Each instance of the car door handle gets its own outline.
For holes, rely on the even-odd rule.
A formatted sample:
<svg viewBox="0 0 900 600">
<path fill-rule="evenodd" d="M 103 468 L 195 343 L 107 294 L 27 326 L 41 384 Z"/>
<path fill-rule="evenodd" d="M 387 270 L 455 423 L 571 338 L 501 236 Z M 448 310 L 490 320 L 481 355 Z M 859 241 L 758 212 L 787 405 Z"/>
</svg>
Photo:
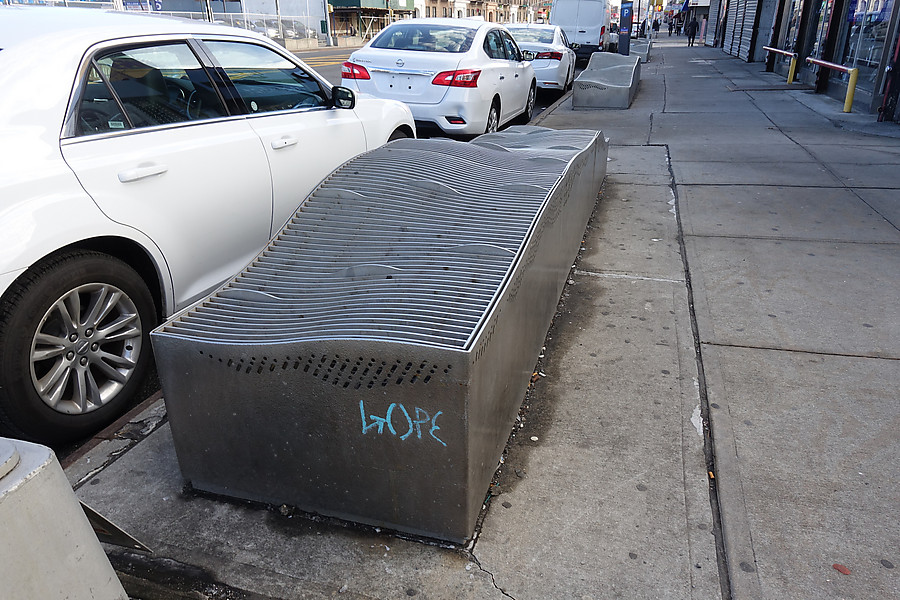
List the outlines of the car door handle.
<svg viewBox="0 0 900 600">
<path fill-rule="evenodd" d="M 504 75 L 500 75 L 499 79 L 502 80 L 506 79 L 505 78 L 505 76 Z"/>
<path fill-rule="evenodd" d="M 271 147 L 276 150 L 296 145 L 300 141 L 296 138 L 283 138 L 271 141 Z"/>
<path fill-rule="evenodd" d="M 515 78 L 518 78 L 519 76 L 519 75 L 517 72 L 515 75 Z"/>
<path fill-rule="evenodd" d="M 165 173 L 168 169 L 167 165 L 157 164 L 141 166 L 118 173 L 118 178 L 121 183 L 127 183 Z"/>
</svg>

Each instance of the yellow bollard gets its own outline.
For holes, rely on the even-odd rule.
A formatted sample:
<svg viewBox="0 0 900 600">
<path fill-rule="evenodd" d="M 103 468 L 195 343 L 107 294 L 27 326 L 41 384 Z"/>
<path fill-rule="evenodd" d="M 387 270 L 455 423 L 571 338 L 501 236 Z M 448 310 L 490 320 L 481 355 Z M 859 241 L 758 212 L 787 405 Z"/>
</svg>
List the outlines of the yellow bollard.
<svg viewBox="0 0 900 600">
<path fill-rule="evenodd" d="M 794 80 L 796 68 L 797 59 L 797 55 L 795 53 L 791 59 L 789 70 L 787 78 L 787 84 L 792 84 Z"/>
<path fill-rule="evenodd" d="M 853 68 L 849 70 L 849 78 L 843 111 L 845 113 L 851 113 L 852 107 L 858 75 L 859 68 Z"/>
</svg>

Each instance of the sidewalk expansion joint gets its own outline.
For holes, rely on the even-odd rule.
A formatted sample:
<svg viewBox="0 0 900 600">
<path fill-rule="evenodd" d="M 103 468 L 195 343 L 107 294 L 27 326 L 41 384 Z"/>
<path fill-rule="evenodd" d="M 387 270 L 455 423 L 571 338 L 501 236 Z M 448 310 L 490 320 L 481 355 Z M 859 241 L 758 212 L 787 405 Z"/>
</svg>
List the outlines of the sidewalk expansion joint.
<svg viewBox="0 0 900 600">
<path fill-rule="evenodd" d="M 700 188 L 707 187 L 733 187 L 737 188 L 744 187 L 762 188 L 785 189 L 834 189 L 837 187 L 833 184 L 800 184 L 778 183 L 739 182 L 719 181 L 709 183 L 700 181 L 680 181 L 675 183 L 680 186 L 688 186 Z M 855 188 L 844 184 L 841 186 L 836 186 L 842 189 L 880 189 L 878 188 Z M 715 164 L 721 162 L 725 165 L 726 161 L 703 161 L 701 162 Z M 807 164 L 805 163 L 795 163 L 798 164 Z"/>
<path fill-rule="evenodd" d="M 697 389 L 699 396 L 702 422 L 703 448 L 707 471 L 711 474 L 718 473 L 714 448 L 714 432 L 711 420 L 709 394 L 703 358 L 702 345 L 697 318 L 682 216 L 676 179 L 668 146 L 665 146 L 674 204 L 678 244 L 684 272 L 684 283 L 687 295 L 691 332 L 693 341 L 697 374 Z M 708 480 L 708 489 L 716 551 L 721 595 L 723 600 L 732 600 L 732 589 L 725 544 L 721 506 L 719 501 L 717 481 L 711 476 Z"/>
<path fill-rule="evenodd" d="M 868 359 L 879 360 L 889 360 L 900 361 L 900 356 L 889 356 L 876 354 L 858 353 L 827 352 L 804 349 L 779 347 L 747 344 L 732 344 L 720 342 L 701 341 L 701 343 L 708 346 L 728 348 L 734 348 L 783 352 L 821 356 Z"/>
<path fill-rule="evenodd" d="M 801 242 L 818 242 L 832 244 L 836 244 L 870 246 L 895 246 L 900 245 L 897 241 L 863 241 L 829 238 L 810 238 L 794 236 L 741 235 L 735 234 L 713 234 L 704 233 L 700 234 L 685 234 L 685 237 L 696 238 L 723 239 L 750 240 L 778 241 Z"/>
<path fill-rule="evenodd" d="M 663 283 L 682 284 L 686 283 L 684 279 L 673 279 L 643 276 L 618 273 L 604 273 L 588 271 L 576 270 L 573 272 L 577 275 L 599 278 L 619 279 L 645 281 L 658 282 Z"/>
<path fill-rule="evenodd" d="M 491 580 L 493 586 L 506 597 L 515 600 L 515 597 L 506 592 L 503 588 L 498 585 L 492 572 L 489 571 L 483 567 L 481 563 L 478 559 L 474 554 L 470 552 L 469 555 L 472 562 L 483 572 L 490 576 Z"/>
</svg>

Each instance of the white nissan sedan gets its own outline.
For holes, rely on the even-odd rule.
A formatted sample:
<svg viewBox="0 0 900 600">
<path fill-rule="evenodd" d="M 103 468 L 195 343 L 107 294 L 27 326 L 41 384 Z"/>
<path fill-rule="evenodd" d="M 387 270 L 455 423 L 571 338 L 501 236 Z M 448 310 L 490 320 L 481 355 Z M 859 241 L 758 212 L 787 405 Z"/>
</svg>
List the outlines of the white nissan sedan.
<svg viewBox="0 0 900 600">
<path fill-rule="evenodd" d="M 402 102 L 357 97 L 351 89 L 332 86 L 284 49 L 255 33 L 201 22 L 90 9 L 0 6 L 0 429 L 4 434 L 50 443 L 82 438 L 115 419 L 135 398 L 153 361 L 148 333 L 165 317 L 200 299 L 250 262 L 320 181 L 346 160 L 395 138 L 415 136 L 413 116 Z"/>
<path fill-rule="evenodd" d="M 501 126 L 519 116 L 526 122 L 531 119 L 535 103 L 536 82 L 533 69 L 506 28 L 495 23 L 463 19 L 438 19 L 406 19 L 388 26 L 364 47 L 352 53 L 342 69 L 342 78 L 347 86 L 378 97 L 396 99 L 408 103 L 419 127 L 436 126 L 446 133 L 469 135 L 495 131 Z"/>
<path fill-rule="evenodd" d="M 529 51 L 534 54 L 532 64 L 539 88 L 563 91 L 568 89 L 575 77 L 575 53 L 570 47 L 564 31 L 557 25 L 529 23 L 531 24 L 510 24 L 506 26 L 522 51 Z"/>
</svg>

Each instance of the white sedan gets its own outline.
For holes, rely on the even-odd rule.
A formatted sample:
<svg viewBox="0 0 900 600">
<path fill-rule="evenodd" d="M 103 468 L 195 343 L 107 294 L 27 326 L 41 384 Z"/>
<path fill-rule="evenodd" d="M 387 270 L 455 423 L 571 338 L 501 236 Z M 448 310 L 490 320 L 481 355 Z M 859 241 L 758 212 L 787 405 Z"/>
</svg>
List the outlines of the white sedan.
<svg viewBox="0 0 900 600">
<path fill-rule="evenodd" d="M 536 82 L 533 69 L 506 28 L 495 23 L 461 19 L 411 19 L 394 23 L 383 30 L 364 47 L 352 53 L 342 70 L 343 80 L 347 86 L 378 97 L 401 100 L 408 103 L 419 127 L 436 126 L 446 133 L 468 135 L 494 131 L 519 116 L 526 122 L 532 118 L 536 91 Z"/>
<path fill-rule="evenodd" d="M 358 98 L 352 90 L 332 86 L 283 48 L 252 32 L 199 22 L 90 9 L 0 6 L 0 421 L 0 430 L 9 435 L 51 443 L 87 436 L 116 418 L 136 397 L 153 361 L 148 333 L 161 320 L 207 294 L 250 262 L 320 181 L 346 160 L 395 138 L 415 136 L 413 116 L 401 102 Z"/>
<path fill-rule="evenodd" d="M 575 53 L 571 48 L 564 32 L 559 26 L 547 24 L 508 24 L 507 27 L 521 49 L 534 54 L 532 64 L 537 80 L 538 87 L 545 89 L 550 89 L 563 91 L 568 89 L 574 80 L 575 76 Z"/>
</svg>

